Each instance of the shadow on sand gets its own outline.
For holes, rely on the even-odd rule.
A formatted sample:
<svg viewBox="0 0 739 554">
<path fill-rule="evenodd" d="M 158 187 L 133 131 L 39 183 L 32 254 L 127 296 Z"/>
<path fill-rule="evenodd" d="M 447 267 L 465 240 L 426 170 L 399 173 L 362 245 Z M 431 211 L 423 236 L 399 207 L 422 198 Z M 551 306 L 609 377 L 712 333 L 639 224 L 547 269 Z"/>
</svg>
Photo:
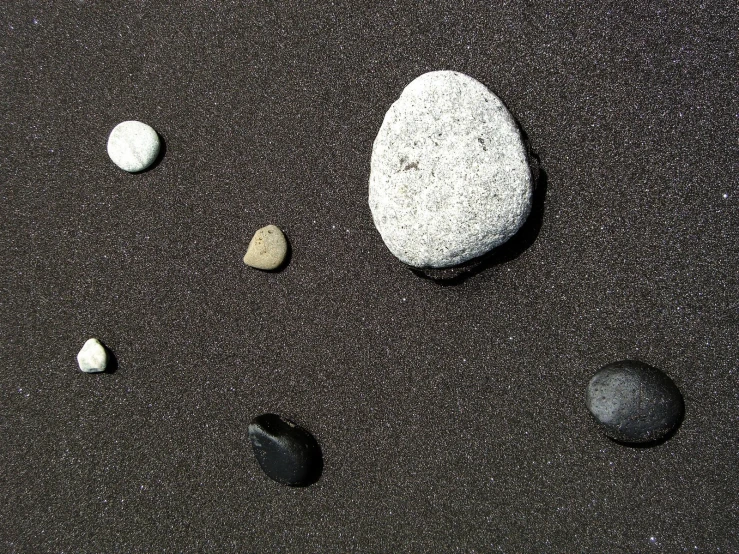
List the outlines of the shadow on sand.
<svg viewBox="0 0 739 554">
<path fill-rule="evenodd" d="M 451 286 L 458 285 L 489 268 L 514 260 L 534 244 L 540 232 L 543 222 L 548 181 L 547 173 L 541 165 L 539 157 L 531 151 L 529 138 L 518 125 L 527 151 L 527 157 L 532 176 L 533 189 L 531 211 L 526 221 L 514 236 L 506 242 L 484 255 L 454 267 L 441 269 L 427 268 L 409 268 L 413 273 L 422 278 L 430 280 L 442 286 Z"/>
</svg>

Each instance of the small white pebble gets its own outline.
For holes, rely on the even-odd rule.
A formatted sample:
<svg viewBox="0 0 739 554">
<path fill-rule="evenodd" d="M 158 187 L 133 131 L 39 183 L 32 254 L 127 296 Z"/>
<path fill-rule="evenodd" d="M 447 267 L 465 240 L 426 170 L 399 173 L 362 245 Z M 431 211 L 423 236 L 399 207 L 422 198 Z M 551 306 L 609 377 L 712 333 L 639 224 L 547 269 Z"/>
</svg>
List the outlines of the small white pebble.
<svg viewBox="0 0 739 554">
<path fill-rule="evenodd" d="M 147 124 L 137 121 L 124 121 L 116 126 L 110 134 L 107 145 L 107 150 L 110 158 L 118 167 L 129 172 L 140 172 L 147 168 L 156 160 L 160 150 L 160 142 L 159 137 L 155 130 Z"/>
<path fill-rule="evenodd" d="M 78 363 L 81 371 L 88 373 L 96 373 L 105 371 L 108 363 L 108 355 L 104 346 L 95 338 L 90 338 L 83 346 L 77 356 Z"/>
</svg>

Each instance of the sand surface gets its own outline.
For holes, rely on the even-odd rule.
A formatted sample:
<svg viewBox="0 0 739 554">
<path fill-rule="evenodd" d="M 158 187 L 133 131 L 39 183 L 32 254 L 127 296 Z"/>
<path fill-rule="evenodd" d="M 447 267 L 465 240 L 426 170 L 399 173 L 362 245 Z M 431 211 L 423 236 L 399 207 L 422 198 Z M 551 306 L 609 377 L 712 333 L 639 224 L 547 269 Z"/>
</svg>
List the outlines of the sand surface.
<svg viewBox="0 0 739 554">
<path fill-rule="evenodd" d="M 0 9 L 0 548 L 4 552 L 594 552 L 738 552 L 738 299 L 739 214 L 737 178 L 737 10 L 735 2 L 556 3 L 537 1 L 493 7 L 491 2 L 378 2 L 180 3 L 3 2 Z M 417 276 L 391 256 L 373 225 L 366 197 L 371 147 L 385 112 L 407 84 L 425 71 L 449 68 L 472 75 L 501 97 L 521 125 L 542 166 L 537 209 L 523 235 L 495 260 L 444 284 Z M 584 405 L 585 385 L 601 364 L 631 357 L 665 369 L 685 394 L 686 419 L 671 440 L 650 449 L 621 447 L 600 434 Z M 292 419 L 316 434 L 325 455 L 323 478 L 306 490 L 282 487 L 261 473 L 247 440 L 247 424 L 268 410 Z M 105 152 L 109 132 L 128 118 L 147 122 L 161 134 L 167 149 L 156 167 L 134 176 L 116 168 Z M 254 230 L 271 223 L 283 228 L 293 248 L 290 264 L 279 274 L 246 268 L 241 260 Z M 115 351 L 119 369 L 105 376 L 79 373 L 74 356 L 92 335 Z"/>
</svg>

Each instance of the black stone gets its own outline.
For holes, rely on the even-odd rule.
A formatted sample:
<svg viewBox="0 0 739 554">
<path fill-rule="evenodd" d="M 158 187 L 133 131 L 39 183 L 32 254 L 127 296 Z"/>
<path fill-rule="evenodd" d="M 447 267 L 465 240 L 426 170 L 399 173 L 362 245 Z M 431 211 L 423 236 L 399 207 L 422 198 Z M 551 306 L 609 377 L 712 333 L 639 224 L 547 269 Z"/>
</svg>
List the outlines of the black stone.
<svg viewBox="0 0 739 554">
<path fill-rule="evenodd" d="M 620 442 L 644 444 L 659 441 L 669 436 L 681 423 L 684 413 L 684 404 L 682 396 L 677 386 L 664 372 L 641 362 L 627 360 L 606 364 L 594 375 L 588 384 L 586 398 L 587 407 L 608 437 Z"/>
<path fill-rule="evenodd" d="M 323 467 L 323 461 L 321 449 L 313 435 L 304 429 L 274 414 L 266 414 L 256 417 L 250 424 L 248 430 L 250 440 L 258 463 L 267 476 L 280 483 L 292 486 L 307 486 L 319 480 Z"/>
</svg>

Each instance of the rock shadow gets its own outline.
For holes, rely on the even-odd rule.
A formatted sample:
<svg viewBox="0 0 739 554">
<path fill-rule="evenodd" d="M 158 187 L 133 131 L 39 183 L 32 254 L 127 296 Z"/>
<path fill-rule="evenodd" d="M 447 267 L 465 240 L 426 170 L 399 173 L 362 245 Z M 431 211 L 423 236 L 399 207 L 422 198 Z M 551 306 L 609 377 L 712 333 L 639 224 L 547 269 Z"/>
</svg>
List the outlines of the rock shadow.
<svg viewBox="0 0 739 554">
<path fill-rule="evenodd" d="M 527 134 L 519 125 L 519 129 L 527 152 L 527 159 L 532 176 L 532 202 L 530 214 L 520 229 L 507 241 L 484 255 L 454 267 L 446 268 L 420 268 L 408 267 L 414 274 L 424 279 L 430 280 L 441 286 L 456 286 L 491 267 L 506 263 L 517 258 L 532 246 L 536 240 L 543 224 L 546 194 L 548 185 L 548 176 L 538 156 L 531 149 L 530 141 Z"/>
<path fill-rule="evenodd" d="M 272 273 L 280 273 L 284 271 L 288 266 L 291 262 L 293 254 L 292 244 L 290 239 L 285 231 L 281 229 L 286 242 L 286 252 L 285 257 L 282 263 L 276 268 L 267 272 Z"/>
<path fill-rule="evenodd" d="M 631 443 L 619 440 L 609 437 L 607 437 L 610 441 L 620 446 L 626 447 L 639 450 L 642 449 L 647 449 L 659 446 L 670 440 L 678 431 L 680 429 L 685 418 L 685 411 L 684 407 L 679 420 L 674 429 L 673 429 L 664 436 L 658 439 L 652 441 L 641 443 Z"/>
<path fill-rule="evenodd" d="M 107 355 L 108 359 L 107 365 L 105 371 L 99 373 L 101 374 L 112 374 L 117 371 L 119 366 L 117 357 L 110 347 L 102 341 L 99 341 L 105 350 Z"/>
<path fill-rule="evenodd" d="M 297 488 L 304 488 L 316 483 L 321 479 L 324 467 L 324 459 L 322 449 L 314 437 L 313 442 L 314 446 L 317 450 L 317 455 L 309 469 L 306 482 L 293 486 Z"/>
<path fill-rule="evenodd" d="M 132 174 L 138 175 L 147 173 L 155 169 L 162 161 L 166 155 L 167 147 L 166 141 L 162 135 L 156 130 L 160 143 L 160 147 L 159 152 L 157 156 L 151 165 L 140 171 L 136 172 L 132 172 Z"/>
</svg>

